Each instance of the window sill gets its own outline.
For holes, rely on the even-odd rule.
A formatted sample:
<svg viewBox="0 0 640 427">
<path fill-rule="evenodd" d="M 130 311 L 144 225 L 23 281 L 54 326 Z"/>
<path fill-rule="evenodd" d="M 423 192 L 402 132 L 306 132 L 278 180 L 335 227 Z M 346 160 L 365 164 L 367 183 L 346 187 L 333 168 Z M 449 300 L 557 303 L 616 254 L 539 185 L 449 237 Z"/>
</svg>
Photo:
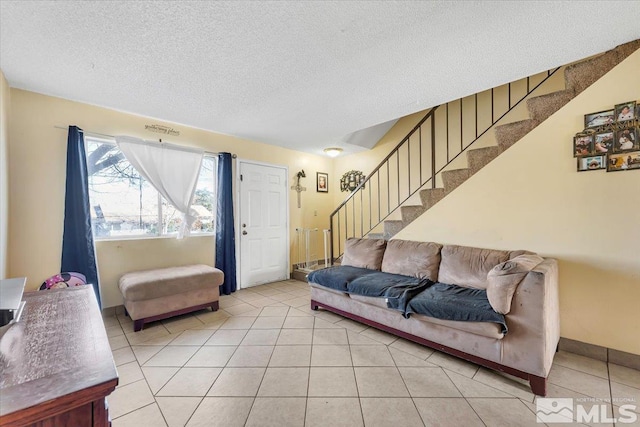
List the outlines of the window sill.
<svg viewBox="0 0 640 427">
<path fill-rule="evenodd" d="M 169 235 L 153 236 L 146 236 L 142 235 L 138 236 L 119 236 L 96 238 L 94 236 L 95 243 L 97 244 L 101 242 L 128 241 L 147 240 L 170 239 L 176 239 L 178 234 L 167 234 Z M 215 237 L 215 233 L 200 233 L 196 234 L 191 234 L 184 239 L 196 237 Z"/>
</svg>

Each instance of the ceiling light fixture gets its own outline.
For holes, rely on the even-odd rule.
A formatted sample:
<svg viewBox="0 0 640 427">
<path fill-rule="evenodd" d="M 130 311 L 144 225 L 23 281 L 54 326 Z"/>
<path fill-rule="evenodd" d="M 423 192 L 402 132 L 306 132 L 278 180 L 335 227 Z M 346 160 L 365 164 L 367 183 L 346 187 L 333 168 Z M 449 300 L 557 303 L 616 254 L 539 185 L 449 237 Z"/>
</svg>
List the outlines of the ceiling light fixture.
<svg viewBox="0 0 640 427">
<path fill-rule="evenodd" d="M 336 157 L 341 154 L 341 152 L 344 150 L 341 148 L 335 147 L 332 147 L 324 149 L 324 151 L 328 156 L 332 157 Z"/>
</svg>

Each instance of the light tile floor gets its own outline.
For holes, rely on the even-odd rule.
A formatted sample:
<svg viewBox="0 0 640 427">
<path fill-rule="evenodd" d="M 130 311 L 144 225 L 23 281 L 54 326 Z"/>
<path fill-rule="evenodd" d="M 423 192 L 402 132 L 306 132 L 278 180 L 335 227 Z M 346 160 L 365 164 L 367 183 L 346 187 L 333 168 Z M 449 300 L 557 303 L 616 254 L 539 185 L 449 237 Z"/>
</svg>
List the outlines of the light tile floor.
<svg viewBox="0 0 640 427">
<path fill-rule="evenodd" d="M 312 311 L 309 307 L 309 289 L 307 283 L 291 280 L 258 286 L 221 297 L 219 312 L 205 310 L 148 325 L 143 331 L 134 334 L 131 320 L 119 311 L 103 317 L 120 378 L 119 386 L 108 399 L 114 427 L 175 426 L 390 426 L 536 426 L 536 398 L 525 381 L 495 372 L 396 337 L 326 311 Z M 618 416 L 618 404 L 633 402 L 640 408 L 640 372 L 566 352 L 558 352 L 549 378 L 548 397 L 569 397 L 583 399 L 587 405 L 605 405 L 609 417 Z M 605 399 L 594 404 L 590 398 Z M 567 425 L 578 425 L 567 420 Z"/>
</svg>

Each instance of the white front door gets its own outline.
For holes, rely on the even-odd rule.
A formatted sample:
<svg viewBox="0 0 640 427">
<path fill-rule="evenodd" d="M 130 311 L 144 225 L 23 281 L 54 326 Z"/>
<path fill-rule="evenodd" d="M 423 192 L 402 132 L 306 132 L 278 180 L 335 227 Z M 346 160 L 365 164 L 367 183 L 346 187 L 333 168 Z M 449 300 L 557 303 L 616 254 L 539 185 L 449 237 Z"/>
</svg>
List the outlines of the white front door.
<svg viewBox="0 0 640 427">
<path fill-rule="evenodd" d="M 240 289 L 269 282 L 288 279 L 289 264 L 287 168 L 240 161 L 240 219 L 239 223 L 240 253 Z"/>
</svg>

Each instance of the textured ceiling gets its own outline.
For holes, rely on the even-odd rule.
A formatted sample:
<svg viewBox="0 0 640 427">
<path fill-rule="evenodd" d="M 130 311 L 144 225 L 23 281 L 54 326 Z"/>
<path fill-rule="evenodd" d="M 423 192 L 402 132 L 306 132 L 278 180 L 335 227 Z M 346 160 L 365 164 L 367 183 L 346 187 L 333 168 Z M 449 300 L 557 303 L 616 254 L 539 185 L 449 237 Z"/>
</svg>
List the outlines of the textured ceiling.
<svg viewBox="0 0 640 427">
<path fill-rule="evenodd" d="M 341 146 L 349 153 L 373 145 L 356 132 L 426 108 L 613 48 L 617 45 L 640 37 L 640 1 L 581 2 L 577 1 L 474 1 L 384 2 L 276 1 L 223 2 L 187 1 L 128 2 L 110 1 L 4 1 L 0 2 L 0 66 L 11 86 L 319 154 L 327 146 Z"/>
</svg>

